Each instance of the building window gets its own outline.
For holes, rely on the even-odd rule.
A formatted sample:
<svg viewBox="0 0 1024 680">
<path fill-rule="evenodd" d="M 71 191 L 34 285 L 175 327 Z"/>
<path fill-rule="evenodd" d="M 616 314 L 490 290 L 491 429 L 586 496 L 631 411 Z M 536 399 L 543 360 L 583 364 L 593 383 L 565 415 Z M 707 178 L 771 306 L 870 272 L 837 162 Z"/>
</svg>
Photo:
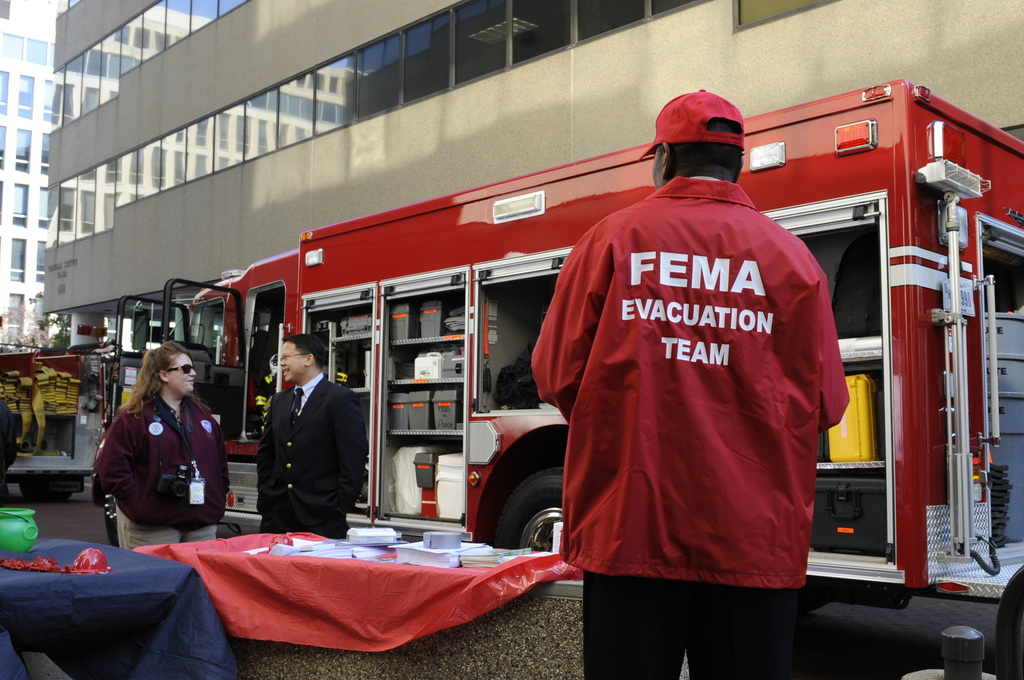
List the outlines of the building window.
<svg viewBox="0 0 1024 680">
<path fill-rule="evenodd" d="M 2 37 L 2 53 L 4 58 L 18 61 L 22 61 L 24 57 L 24 37 L 4 33 Z"/>
<path fill-rule="evenodd" d="M 316 75 L 316 110 L 315 133 L 318 135 L 349 124 L 353 121 L 355 94 L 355 56 L 349 55 L 317 70 Z"/>
<path fill-rule="evenodd" d="M 313 136 L 314 106 L 315 87 L 313 74 L 309 72 L 280 87 L 278 144 L 281 148 L 303 141 Z"/>
<path fill-rule="evenodd" d="M 19 85 L 19 95 L 18 116 L 22 118 L 33 119 L 34 97 L 34 86 L 35 80 L 32 76 L 21 75 Z"/>
<path fill-rule="evenodd" d="M 737 14 L 737 24 L 741 26 L 771 18 L 787 12 L 818 3 L 823 0 L 736 0 Z"/>
<path fill-rule="evenodd" d="M 38 228 L 43 229 L 48 229 L 50 213 L 49 196 L 49 190 L 45 187 L 40 188 L 39 201 L 39 211 Z"/>
<path fill-rule="evenodd" d="M 652 0 L 652 14 L 659 14 L 694 2 L 697 0 Z"/>
<path fill-rule="evenodd" d="M 219 14 L 222 16 L 244 3 L 247 1 L 245 0 L 220 0 L 219 7 Z"/>
<path fill-rule="evenodd" d="M 70 242 L 74 239 L 75 231 L 75 211 L 77 199 L 77 179 L 70 179 L 60 185 L 59 194 L 58 218 L 59 240 L 61 244 Z"/>
<path fill-rule="evenodd" d="M 222 170 L 233 166 L 241 162 L 243 157 L 244 139 L 245 107 L 240 104 L 217 115 L 216 127 L 218 142 L 215 163 L 215 170 Z M 241 144 L 237 143 L 240 139 Z"/>
<path fill-rule="evenodd" d="M 169 48 L 174 44 L 182 40 L 189 35 L 190 29 L 190 0 L 166 0 L 167 9 L 166 26 L 166 44 L 165 48 Z"/>
<path fill-rule="evenodd" d="M 218 0 L 193 0 L 191 10 L 191 31 L 194 32 L 217 18 L 218 14 L 217 9 Z"/>
<path fill-rule="evenodd" d="M 358 104 L 358 117 L 363 118 L 399 105 L 399 35 L 394 35 L 358 51 L 358 76 L 357 89 L 359 93 Z"/>
<path fill-rule="evenodd" d="M 79 56 L 68 63 L 64 71 L 63 102 L 63 123 L 67 123 L 78 117 L 81 101 L 82 71 L 85 56 Z"/>
<path fill-rule="evenodd" d="M 50 133 L 42 133 L 41 144 L 41 164 L 40 171 L 44 174 L 48 174 L 49 166 L 50 137 Z"/>
<path fill-rule="evenodd" d="M 97 108 L 101 102 L 101 76 L 103 65 L 103 58 L 102 45 L 95 45 L 92 49 L 88 50 L 83 56 L 82 93 L 82 115 Z"/>
<path fill-rule="evenodd" d="M 0 114 L 5 115 L 7 114 L 8 93 L 9 87 L 9 73 L 0 71 Z"/>
<path fill-rule="evenodd" d="M 43 118 L 44 122 L 51 123 L 53 122 L 53 118 L 54 82 L 46 79 L 44 87 L 43 112 Z"/>
<path fill-rule="evenodd" d="M 187 141 L 187 156 L 186 179 L 191 180 L 203 177 L 212 172 L 213 166 L 212 160 L 214 151 L 211 142 L 215 139 L 214 132 L 215 117 L 211 117 L 189 126 L 186 133 Z"/>
<path fill-rule="evenodd" d="M 245 125 L 246 135 L 244 147 L 244 159 L 251 159 L 276 150 L 277 146 L 277 127 L 278 91 L 274 89 L 247 100 L 245 107 Z"/>
<path fill-rule="evenodd" d="M 143 58 L 145 60 L 157 54 L 165 49 L 166 41 L 166 18 L 167 12 L 166 1 L 162 0 L 151 7 L 143 13 L 143 26 L 144 46 L 148 51 Z"/>
<path fill-rule="evenodd" d="M 12 239 L 11 257 L 10 266 L 11 272 L 10 277 L 11 281 L 20 282 L 25 282 L 26 244 L 26 239 Z M 11 298 L 13 303 L 14 296 L 12 294 Z"/>
<path fill-rule="evenodd" d="M 49 42 L 28 38 L 26 44 L 26 62 L 44 66 L 52 66 L 52 60 Z"/>
<path fill-rule="evenodd" d="M 27 221 L 29 186 L 21 184 L 15 184 L 14 199 L 14 204 L 13 225 L 19 227 L 27 227 Z"/>
<path fill-rule="evenodd" d="M 507 28 L 505 0 L 477 0 L 455 9 L 455 82 L 459 84 L 502 69 L 506 63 L 506 44 Z"/>
<path fill-rule="evenodd" d="M 15 169 L 18 172 L 29 172 L 30 168 L 31 144 L 31 131 L 27 130 L 17 130 L 16 164 Z"/>
<path fill-rule="evenodd" d="M 100 105 L 116 97 L 118 93 L 121 68 L 121 44 L 116 32 L 106 38 L 102 44 L 102 64 L 100 74 Z"/>
<path fill-rule="evenodd" d="M 423 22 L 405 31 L 404 50 L 404 101 L 408 102 L 447 89 L 450 85 L 450 15 L 446 13 Z"/>
<path fill-rule="evenodd" d="M 38 283 L 45 283 L 45 269 L 46 271 L 45 259 L 46 243 L 43 241 L 37 241 L 36 281 Z"/>
<path fill-rule="evenodd" d="M 578 0 L 578 19 L 579 39 L 584 40 L 640 20 L 644 18 L 644 0 Z"/>
<path fill-rule="evenodd" d="M 6 145 L 6 126 L 0 126 L 0 170 L 3 170 L 4 168 Z"/>
<path fill-rule="evenodd" d="M 513 0 L 512 53 L 512 63 L 518 63 L 545 54 L 568 45 L 570 41 L 570 0 Z"/>
</svg>

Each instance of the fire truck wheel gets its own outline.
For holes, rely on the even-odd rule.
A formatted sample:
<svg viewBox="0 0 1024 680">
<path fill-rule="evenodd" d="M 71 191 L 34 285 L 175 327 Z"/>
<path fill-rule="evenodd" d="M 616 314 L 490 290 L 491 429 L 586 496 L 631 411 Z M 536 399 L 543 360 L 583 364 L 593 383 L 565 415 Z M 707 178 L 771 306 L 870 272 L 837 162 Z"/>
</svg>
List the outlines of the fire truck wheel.
<svg viewBox="0 0 1024 680">
<path fill-rule="evenodd" d="M 531 548 L 535 550 L 550 551 L 552 546 L 554 524 L 562 520 L 561 500 L 562 496 L 562 468 L 554 468 L 535 473 L 523 481 L 515 490 L 503 509 L 497 527 L 495 539 L 495 547 L 506 548 Z"/>
<path fill-rule="evenodd" d="M 71 498 L 71 492 L 55 492 L 50 490 L 49 485 L 49 481 L 45 479 L 23 479 L 19 482 L 19 486 L 22 497 L 28 502 L 65 501 Z"/>
</svg>

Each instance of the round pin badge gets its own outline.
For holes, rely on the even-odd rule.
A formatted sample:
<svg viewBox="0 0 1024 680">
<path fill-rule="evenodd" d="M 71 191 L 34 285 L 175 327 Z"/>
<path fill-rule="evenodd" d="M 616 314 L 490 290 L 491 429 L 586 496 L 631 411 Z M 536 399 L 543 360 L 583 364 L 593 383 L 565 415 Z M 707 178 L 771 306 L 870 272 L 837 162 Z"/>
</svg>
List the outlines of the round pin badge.
<svg viewBox="0 0 1024 680">
<path fill-rule="evenodd" d="M 149 425 L 148 429 L 151 435 L 157 436 L 161 435 L 164 429 L 162 424 L 158 422 L 154 422 Z"/>
<path fill-rule="evenodd" d="M 206 433 L 212 433 L 213 428 L 211 422 L 207 420 L 202 420 L 201 423 L 202 427 L 208 432 Z"/>
</svg>

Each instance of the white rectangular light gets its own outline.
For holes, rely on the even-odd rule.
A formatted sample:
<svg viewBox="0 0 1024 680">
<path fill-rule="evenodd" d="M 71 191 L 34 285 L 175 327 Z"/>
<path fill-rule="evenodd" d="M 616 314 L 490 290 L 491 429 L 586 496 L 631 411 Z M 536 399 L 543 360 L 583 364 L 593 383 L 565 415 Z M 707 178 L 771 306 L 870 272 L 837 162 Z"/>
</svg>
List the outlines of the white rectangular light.
<svg viewBox="0 0 1024 680">
<path fill-rule="evenodd" d="M 309 251 L 305 252 L 305 263 L 307 267 L 311 267 L 323 264 L 323 248 Z"/>
<path fill-rule="evenodd" d="M 540 191 L 508 199 L 497 201 L 493 204 L 492 214 L 495 223 L 501 223 L 539 215 L 545 213 L 545 191 Z"/>
<path fill-rule="evenodd" d="M 750 150 L 750 170 L 754 172 L 767 169 L 786 166 L 786 145 L 784 141 L 780 141 L 755 147 Z"/>
</svg>

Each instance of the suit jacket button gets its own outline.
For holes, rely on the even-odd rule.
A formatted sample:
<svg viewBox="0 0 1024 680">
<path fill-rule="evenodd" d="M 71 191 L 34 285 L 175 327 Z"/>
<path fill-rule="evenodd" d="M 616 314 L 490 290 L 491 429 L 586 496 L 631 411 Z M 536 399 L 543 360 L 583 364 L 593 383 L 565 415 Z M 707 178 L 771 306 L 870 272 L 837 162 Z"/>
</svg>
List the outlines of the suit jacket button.
<svg viewBox="0 0 1024 680">
<path fill-rule="evenodd" d="M 292 442 L 288 441 L 286 445 L 287 447 L 291 447 L 292 446 Z"/>
<path fill-rule="evenodd" d="M 291 463 L 287 463 L 285 467 L 290 469 L 292 466 L 292 464 Z"/>
<path fill-rule="evenodd" d="M 288 489 L 292 489 L 293 487 L 293 485 L 292 484 L 288 484 L 287 487 Z"/>
</svg>

